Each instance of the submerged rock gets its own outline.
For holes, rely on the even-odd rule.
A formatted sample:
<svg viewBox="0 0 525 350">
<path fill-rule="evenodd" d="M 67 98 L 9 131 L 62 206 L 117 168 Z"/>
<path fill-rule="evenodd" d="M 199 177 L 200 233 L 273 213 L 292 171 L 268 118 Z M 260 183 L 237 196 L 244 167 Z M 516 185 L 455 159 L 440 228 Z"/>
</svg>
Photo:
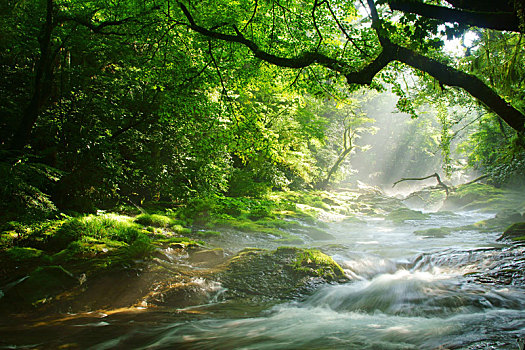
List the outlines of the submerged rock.
<svg viewBox="0 0 525 350">
<path fill-rule="evenodd" d="M 215 265 L 223 261 L 225 256 L 223 248 L 215 248 L 217 249 L 212 249 L 196 251 L 190 253 L 189 260 L 192 263 L 196 263 L 208 265 Z"/>
<path fill-rule="evenodd" d="M 452 228 L 446 227 L 442 227 L 438 228 L 433 228 L 422 230 L 420 230 L 414 231 L 414 234 L 419 236 L 423 236 L 431 238 L 442 238 L 448 235 L 452 232 Z"/>
<path fill-rule="evenodd" d="M 273 251 L 261 249 L 245 249 L 230 260 L 225 266 L 225 270 L 219 273 L 219 278 L 222 284 L 228 291 L 224 294 L 228 298 L 287 299 L 300 296 L 312 290 L 317 284 L 342 281 L 348 280 L 342 269 L 332 258 L 317 250 L 281 247 Z"/>
<path fill-rule="evenodd" d="M 398 208 L 389 213 L 386 218 L 396 223 L 403 223 L 408 220 L 422 220 L 429 219 L 430 215 L 420 211 L 412 210 L 408 208 Z"/>
</svg>

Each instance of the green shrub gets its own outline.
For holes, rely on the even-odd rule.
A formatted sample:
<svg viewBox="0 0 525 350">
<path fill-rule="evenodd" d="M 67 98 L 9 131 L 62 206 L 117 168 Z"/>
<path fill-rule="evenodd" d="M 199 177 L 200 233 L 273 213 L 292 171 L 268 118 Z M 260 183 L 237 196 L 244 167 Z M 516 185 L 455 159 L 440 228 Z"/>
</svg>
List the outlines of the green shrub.
<svg viewBox="0 0 525 350">
<path fill-rule="evenodd" d="M 262 205 L 258 205 L 250 209 L 250 211 L 248 217 L 253 220 L 258 220 L 267 217 L 271 217 L 271 208 L 267 206 Z"/>
<path fill-rule="evenodd" d="M 57 214 L 57 209 L 55 205 L 51 200 L 49 194 L 62 175 L 60 171 L 46 165 L 37 163 L 31 163 L 27 160 L 20 159 L 14 163 L 0 162 L 0 199 L 0 213 L 5 219 L 14 218 L 19 221 L 27 221 L 40 220 L 51 217 Z"/>
<path fill-rule="evenodd" d="M 234 217 L 238 217 L 242 214 L 243 210 L 246 210 L 246 204 L 241 199 L 225 197 L 219 199 L 217 204 L 214 209 L 214 212 L 223 213 L 227 214 Z"/>
</svg>

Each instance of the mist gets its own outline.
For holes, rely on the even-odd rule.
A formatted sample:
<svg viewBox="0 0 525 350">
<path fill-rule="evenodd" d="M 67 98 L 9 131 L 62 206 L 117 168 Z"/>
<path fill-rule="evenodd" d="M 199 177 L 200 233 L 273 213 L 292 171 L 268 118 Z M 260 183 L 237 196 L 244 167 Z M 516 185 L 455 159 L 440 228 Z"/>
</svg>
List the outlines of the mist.
<svg viewBox="0 0 525 350">
<path fill-rule="evenodd" d="M 414 178 L 423 177 L 436 173 L 445 181 L 454 185 L 466 182 L 477 175 L 474 171 L 464 170 L 465 157 L 458 149 L 458 145 L 462 143 L 468 134 L 467 126 L 475 116 L 467 111 L 458 111 L 454 112 L 462 115 L 462 120 L 454 126 L 463 132 L 450 131 L 455 134 L 451 144 L 452 172 L 448 177 L 443 169 L 443 157 L 440 145 L 441 124 L 436 116 L 438 112 L 429 104 L 419 109 L 417 118 L 412 118 L 409 114 L 397 111 L 396 104 L 399 97 L 390 92 L 378 93 L 365 92 L 367 101 L 362 105 L 362 111 L 375 120 L 374 126 L 378 131 L 373 134 L 363 134 L 356 142 L 360 147 L 351 157 L 350 161 L 351 172 L 343 182 L 354 186 L 358 181 L 374 186 L 378 186 L 387 191 L 391 191 L 393 183 L 403 178 L 410 177 Z M 396 186 L 396 192 L 408 193 L 425 186 L 436 184 L 436 180 L 432 178 L 424 181 L 404 182 Z"/>
</svg>

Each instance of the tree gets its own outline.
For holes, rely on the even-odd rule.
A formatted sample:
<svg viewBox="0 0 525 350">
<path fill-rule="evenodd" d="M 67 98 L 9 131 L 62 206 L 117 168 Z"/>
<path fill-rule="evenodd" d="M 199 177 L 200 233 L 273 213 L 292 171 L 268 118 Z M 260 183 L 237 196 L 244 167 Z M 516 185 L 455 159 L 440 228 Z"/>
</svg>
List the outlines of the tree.
<svg viewBox="0 0 525 350">
<path fill-rule="evenodd" d="M 95 1 L 84 4 L 84 6 L 66 5 L 53 0 L 48 0 L 39 2 L 18 5 L 14 2 L 5 7 L 11 17 L 17 19 L 19 26 L 11 23 L 17 29 L 22 29 L 22 33 L 18 32 L 17 35 L 25 36 L 37 35 L 28 39 L 38 41 L 38 48 L 36 52 L 28 53 L 34 64 L 33 82 L 28 102 L 21 112 L 20 120 L 11 138 L 10 148 L 20 150 L 30 142 L 30 135 L 41 112 L 50 105 L 50 100 L 56 90 L 54 88 L 55 71 L 62 61 L 59 57 L 68 54 L 67 46 L 72 37 L 78 33 L 78 27 L 83 27 L 94 33 L 101 35 L 122 35 L 122 32 L 112 30 L 116 27 L 121 30 L 129 23 L 135 22 L 151 13 L 156 8 L 152 7 L 136 11 L 136 7 L 105 6 Z"/>
<path fill-rule="evenodd" d="M 182 33 L 159 19 L 159 9 L 152 3 L 145 2 L 63 1 L 1 3 L 5 10 L 0 18 L 2 41 L 0 45 L 0 70 L 4 78 L 0 82 L 0 92 L 2 149 L 16 152 L 0 152 L 6 169 L 18 163 L 44 163 L 60 170 L 61 177 L 56 186 L 43 188 L 33 183 L 29 183 L 51 197 L 62 208 L 85 210 L 87 206 L 108 206 L 119 200 L 180 200 L 196 194 L 212 193 L 225 190 L 230 169 L 230 136 L 222 107 L 212 96 L 219 82 L 214 75 L 215 70 L 202 54 L 208 50 L 208 42 L 191 41 Z"/>
<path fill-rule="evenodd" d="M 445 0 L 446 4 L 442 2 L 441 6 L 420 1 L 400 0 L 385 0 L 391 9 L 400 11 L 438 20 L 444 22 L 453 23 L 490 29 L 519 32 L 525 32 L 524 12 L 525 8 L 523 4 L 520 0 L 505 1 L 477 0 Z M 452 7 L 445 6 L 447 4 Z"/>
<path fill-rule="evenodd" d="M 249 50 L 253 56 L 274 65 L 302 70 L 314 66 L 323 66 L 340 77 L 344 77 L 349 84 L 372 85 L 378 84 L 374 80 L 391 62 L 400 62 L 429 75 L 444 85 L 462 88 L 499 116 L 510 126 L 518 132 L 524 132 L 525 116 L 522 111 L 509 103 L 477 76 L 456 68 L 445 60 L 436 50 L 439 46 L 439 39 L 435 35 L 438 22 L 422 21 L 412 30 L 408 24 L 418 21 L 415 17 L 408 20 L 404 24 L 394 21 L 395 17 L 377 11 L 376 3 L 372 0 L 367 1 L 372 23 L 371 29 L 347 20 L 348 17 L 355 15 L 355 8 L 343 2 L 314 0 L 306 4 L 293 1 L 279 2 L 251 2 L 252 13 L 235 8 L 228 9 L 228 16 L 221 15 L 229 5 L 220 2 L 220 12 L 215 12 L 206 7 L 209 3 L 193 4 L 190 9 L 182 1 L 177 2 L 184 18 L 179 23 L 208 38 L 238 44 Z M 245 8 L 250 2 L 246 1 L 241 4 Z M 450 18 L 452 22 L 461 18 Z M 418 41 L 406 41 L 414 38 Z M 492 8 L 498 10 L 498 5 Z M 518 8 L 517 13 L 522 14 Z"/>
<path fill-rule="evenodd" d="M 327 152 L 320 151 L 316 155 L 321 174 L 317 182 L 316 187 L 324 189 L 332 182 L 334 176 L 340 169 L 343 163 L 348 160 L 349 155 L 358 149 L 365 150 L 368 148 L 357 143 L 357 139 L 364 133 L 374 133 L 376 129 L 366 124 L 370 124 L 375 121 L 360 110 L 360 101 L 355 97 L 349 98 L 343 102 L 335 103 L 331 101 L 325 101 L 323 104 L 324 109 L 323 113 L 328 125 L 324 139 L 325 147 L 323 147 Z M 325 163 L 324 167 L 321 163 Z"/>
</svg>

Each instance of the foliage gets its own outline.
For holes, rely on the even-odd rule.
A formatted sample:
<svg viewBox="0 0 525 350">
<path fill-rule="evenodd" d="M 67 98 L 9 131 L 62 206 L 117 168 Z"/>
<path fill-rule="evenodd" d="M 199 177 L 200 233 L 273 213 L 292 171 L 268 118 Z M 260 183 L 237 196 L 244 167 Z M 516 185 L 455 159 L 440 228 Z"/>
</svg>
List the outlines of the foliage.
<svg viewBox="0 0 525 350">
<path fill-rule="evenodd" d="M 90 215 L 78 218 L 73 218 L 65 221 L 58 229 L 54 235 L 50 237 L 50 245 L 57 250 L 65 249 L 69 243 L 83 239 L 87 237 L 99 240 L 105 239 L 119 241 L 131 244 L 143 235 L 142 231 L 138 225 L 130 221 L 125 217 L 121 217 L 109 214 L 103 215 Z"/>
<path fill-rule="evenodd" d="M 442 168 L 446 176 L 450 177 L 452 173 L 451 156 L 451 149 L 450 151 L 452 135 L 450 129 L 450 122 L 447 117 L 447 111 L 442 104 L 438 106 L 438 111 L 437 116 L 439 121 L 441 125 L 441 129 L 440 146 L 442 157 Z"/>
<path fill-rule="evenodd" d="M 489 175 L 492 183 L 499 186 L 506 183 L 521 185 L 524 183 L 525 175 L 524 167 L 525 163 L 525 150 L 522 136 L 513 134 L 510 130 L 501 124 L 497 117 L 489 114 L 481 117 L 474 132 L 469 135 L 468 139 L 460 145 L 462 151 L 468 154 L 467 163 L 469 167 L 483 172 Z"/>
<path fill-rule="evenodd" d="M 146 214 L 140 214 L 140 215 L 136 217 L 134 221 L 139 224 L 146 226 L 163 227 L 167 227 L 175 223 L 175 221 L 171 218 L 167 216 L 156 214 L 148 214 L 144 213 Z"/>
<path fill-rule="evenodd" d="M 394 44 L 463 72 L 471 72 L 518 110 L 523 110 L 523 35 L 482 29 L 470 29 L 477 37 L 469 47 L 464 40 L 465 57 L 451 55 L 442 49 L 443 35 L 461 37 L 467 28 L 463 24 L 441 27 L 439 21 L 412 14 L 387 11 L 383 1 L 376 1 L 379 13 L 373 26 L 358 2 L 288 0 L 278 4 L 273 2 L 208 0 L 196 3 L 160 1 L 114 2 L 91 0 L 82 2 L 76 1 L 5 2 L 0 5 L 0 73 L 4 78 L 0 83 L 0 192 L 3 223 L 13 219 L 33 220 L 51 218 L 61 210 L 72 210 L 85 213 L 129 203 L 140 205 L 146 202 L 190 203 L 180 214 L 185 223 L 221 213 L 237 218 L 264 219 L 274 214 L 263 201 L 273 190 L 308 189 L 336 183 L 355 173 L 353 157 L 367 150 L 365 138 L 376 131 L 371 125 L 376 115 L 374 95 L 359 93 L 350 76 L 361 73 Z M 385 183 L 423 163 L 419 170 L 436 167 L 435 153 L 441 147 L 445 174 L 455 170 L 456 114 L 450 112 L 467 99 L 455 89 L 444 89 L 440 80 L 395 61 L 363 81 L 378 91 L 389 89 L 399 96 L 398 109 L 420 118 L 394 126 L 403 132 L 393 133 L 394 124 L 379 131 L 379 137 L 389 145 L 387 151 L 370 149 L 367 158 Z M 519 182 L 524 170 L 523 139 L 493 116 L 484 116 L 470 129 L 475 131 L 461 150 L 467 153 L 469 166 L 491 174 L 494 183 Z M 101 237 L 88 223 L 76 218 L 63 224 L 64 243 L 80 237 L 78 231 L 87 228 L 89 237 Z M 155 214 L 137 217 L 138 223 L 162 227 L 178 224 Z M 138 228 L 113 228 L 129 238 L 119 236 L 101 223 L 109 238 L 131 243 Z M 436 113 L 442 128 L 425 116 L 421 101 L 439 102 L 444 101 Z M 311 207 L 326 208 L 327 202 L 310 201 Z M 250 197 L 247 201 L 218 198 L 225 194 L 229 197 Z M 183 234 L 185 224 L 173 229 Z M 206 33 L 196 27 L 212 28 Z M 321 58 L 304 63 L 311 57 Z"/>
<path fill-rule="evenodd" d="M 51 217 L 57 213 L 57 209 L 50 196 L 53 188 L 63 174 L 59 170 L 40 163 L 32 163 L 24 159 L 21 159 L 8 162 L 0 162 L 0 209 L 2 212 L 2 220 L 8 220 L 13 217 L 19 220 L 28 220 L 43 219 Z"/>
</svg>

